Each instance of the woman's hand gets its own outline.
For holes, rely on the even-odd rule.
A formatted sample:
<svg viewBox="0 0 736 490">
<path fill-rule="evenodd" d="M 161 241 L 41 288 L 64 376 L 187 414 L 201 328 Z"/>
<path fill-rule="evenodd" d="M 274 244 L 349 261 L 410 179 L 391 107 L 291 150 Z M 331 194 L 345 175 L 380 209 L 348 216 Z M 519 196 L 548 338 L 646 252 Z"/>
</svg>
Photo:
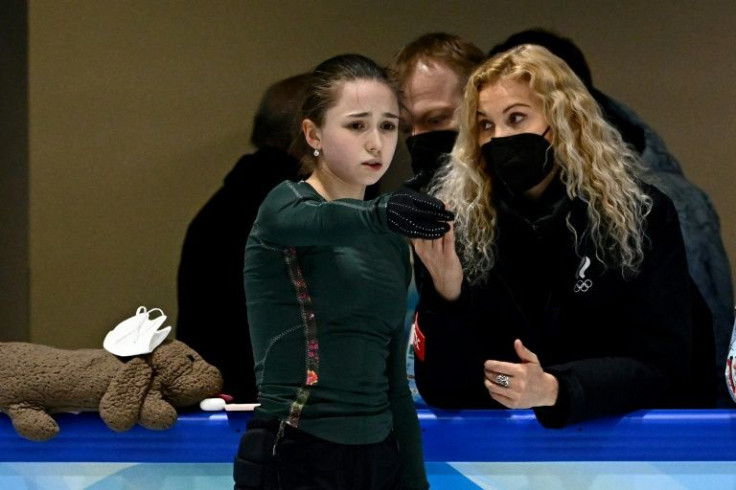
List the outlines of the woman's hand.
<svg viewBox="0 0 736 490">
<path fill-rule="evenodd" d="M 441 237 L 433 240 L 423 239 L 413 239 L 412 243 L 417 254 L 431 275 L 435 289 L 443 298 L 449 301 L 455 301 L 460 295 L 463 276 L 462 266 L 455 250 L 454 226 L 450 223 L 450 230 Z"/>
<path fill-rule="evenodd" d="M 492 398 L 508 408 L 529 408 L 554 405 L 557 401 L 559 386 L 557 379 L 543 370 L 536 355 L 525 347 L 518 338 L 514 343 L 514 348 L 522 363 L 511 363 L 492 360 L 486 361 L 484 365 L 485 379 L 484 383 Z"/>
</svg>

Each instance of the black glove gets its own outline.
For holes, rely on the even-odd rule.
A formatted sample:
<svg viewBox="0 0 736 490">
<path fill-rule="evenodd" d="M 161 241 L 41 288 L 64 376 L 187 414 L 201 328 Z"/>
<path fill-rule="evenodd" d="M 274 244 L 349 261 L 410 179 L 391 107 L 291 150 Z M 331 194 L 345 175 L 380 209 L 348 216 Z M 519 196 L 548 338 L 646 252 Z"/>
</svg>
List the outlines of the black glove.
<svg viewBox="0 0 736 490">
<path fill-rule="evenodd" d="M 435 239 L 445 234 L 451 228 L 447 222 L 454 220 L 454 214 L 444 208 L 443 202 L 431 196 L 408 189 L 403 189 L 391 195 L 387 201 L 387 210 L 388 226 L 394 232 L 412 238 Z"/>
</svg>

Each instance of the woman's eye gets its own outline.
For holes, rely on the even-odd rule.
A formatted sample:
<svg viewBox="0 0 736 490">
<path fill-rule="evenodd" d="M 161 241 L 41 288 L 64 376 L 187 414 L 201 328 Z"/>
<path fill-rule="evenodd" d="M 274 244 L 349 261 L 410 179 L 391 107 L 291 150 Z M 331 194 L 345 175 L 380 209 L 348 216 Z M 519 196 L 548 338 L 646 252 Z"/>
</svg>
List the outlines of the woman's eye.
<svg viewBox="0 0 736 490">
<path fill-rule="evenodd" d="M 509 123 L 513 125 L 519 123 L 523 121 L 525 117 L 525 115 L 520 113 L 514 113 L 510 114 L 508 119 Z"/>
<path fill-rule="evenodd" d="M 483 131 L 488 131 L 492 129 L 492 125 L 489 121 L 483 120 L 478 123 L 478 125 L 479 129 Z"/>
<path fill-rule="evenodd" d="M 357 122 L 357 121 L 348 124 L 348 128 L 354 130 L 360 130 L 364 128 L 364 124 L 361 122 Z"/>
<path fill-rule="evenodd" d="M 381 125 L 381 128 L 386 131 L 393 131 L 397 129 L 398 128 L 397 124 L 396 124 L 392 122 L 386 122 Z"/>
</svg>

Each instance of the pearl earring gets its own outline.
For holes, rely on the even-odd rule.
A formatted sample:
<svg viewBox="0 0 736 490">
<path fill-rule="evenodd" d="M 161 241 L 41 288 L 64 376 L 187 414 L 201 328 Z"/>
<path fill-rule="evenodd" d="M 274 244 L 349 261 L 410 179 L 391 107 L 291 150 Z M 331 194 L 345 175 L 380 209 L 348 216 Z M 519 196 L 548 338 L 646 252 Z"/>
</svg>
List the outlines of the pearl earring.
<svg viewBox="0 0 736 490">
<path fill-rule="evenodd" d="M 319 149 L 315 148 L 313 152 L 314 157 L 318 157 L 320 153 Z"/>
</svg>

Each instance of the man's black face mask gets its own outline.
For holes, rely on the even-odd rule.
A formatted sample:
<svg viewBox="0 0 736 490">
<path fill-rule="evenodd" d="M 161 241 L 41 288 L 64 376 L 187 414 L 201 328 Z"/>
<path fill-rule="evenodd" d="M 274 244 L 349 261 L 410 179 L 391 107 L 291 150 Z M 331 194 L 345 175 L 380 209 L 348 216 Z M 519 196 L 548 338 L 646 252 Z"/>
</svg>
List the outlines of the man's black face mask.
<svg viewBox="0 0 736 490">
<path fill-rule="evenodd" d="M 451 152 L 458 134 L 457 131 L 447 130 L 440 131 L 431 131 L 408 137 L 406 141 L 407 148 L 411 158 L 411 165 L 415 176 L 406 184 L 412 188 L 418 190 L 426 186 L 430 181 L 436 171 L 444 161 L 444 156 Z"/>
</svg>

